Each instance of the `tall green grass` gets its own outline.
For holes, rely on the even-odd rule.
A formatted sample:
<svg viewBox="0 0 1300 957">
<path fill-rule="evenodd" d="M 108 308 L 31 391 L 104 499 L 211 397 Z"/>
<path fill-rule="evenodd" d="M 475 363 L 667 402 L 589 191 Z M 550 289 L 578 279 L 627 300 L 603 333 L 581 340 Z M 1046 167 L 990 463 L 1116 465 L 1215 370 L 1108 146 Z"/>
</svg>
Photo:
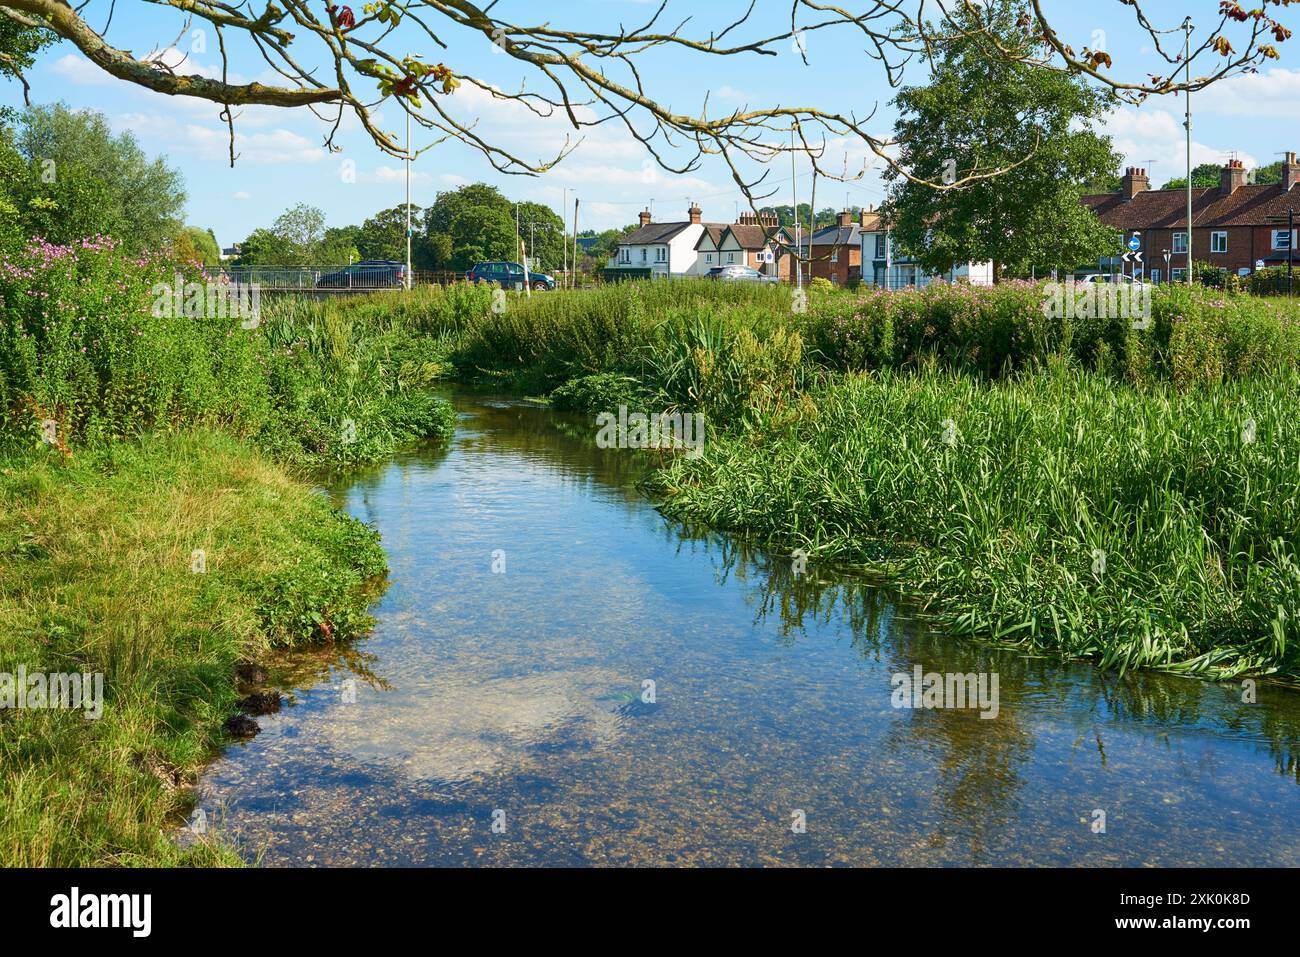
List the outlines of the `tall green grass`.
<svg viewBox="0 0 1300 957">
<path fill-rule="evenodd" d="M 785 548 L 804 547 L 816 558 L 861 564 L 899 584 L 954 632 L 1014 642 L 1031 649 L 1097 659 L 1106 666 L 1159 668 L 1219 678 L 1248 672 L 1300 677 L 1300 569 L 1295 562 L 1300 533 L 1300 419 L 1300 377 L 1294 371 L 1181 391 L 1166 387 L 1138 391 L 1096 374 L 1059 368 L 993 384 L 932 367 L 919 376 L 888 372 L 842 376 L 813 392 L 780 428 L 765 433 L 710 434 L 702 459 L 679 459 L 653 480 L 669 514 L 752 534 Z"/>
</svg>

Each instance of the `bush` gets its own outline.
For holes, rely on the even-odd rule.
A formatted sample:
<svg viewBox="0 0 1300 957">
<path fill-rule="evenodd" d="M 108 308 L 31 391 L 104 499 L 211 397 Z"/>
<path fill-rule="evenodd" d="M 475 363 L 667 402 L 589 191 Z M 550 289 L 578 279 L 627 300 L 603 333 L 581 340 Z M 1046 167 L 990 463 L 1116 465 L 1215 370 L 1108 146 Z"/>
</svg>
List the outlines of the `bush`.
<svg viewBox="0 0 1300 957">
<path fill-rule="evenodd" d="M 265 304 L 259 325 L 248 329 L 244 316 L 187 315 L 175 308 L 169 292 L 177 281 L 207 284 L 207 278 L 194 267 L 155 257 L 128 257 L 113 240 L 100 237 L 64 246 L 34 240 L 19 253 L 0 260 L 0 450 L 39 442 L 43 421 L 55 421 L 58 445 L 125 438 L 150 430 L 208 424 L 252 440 L 282 458 L 304 464 L 374 461 L 416 437 L 449 435 L 454 420 L 449 405 L 426 394 L 429 384 L 447 371 L 437 339 L 410 328 L 450 335 L 470 321 L 469 314 L 486 301 L 481 291 L 463 289 L 423 299 L 409 314 L 393 309 L 397 296 L 340 307 L 294 299 Z"/>
</svg>

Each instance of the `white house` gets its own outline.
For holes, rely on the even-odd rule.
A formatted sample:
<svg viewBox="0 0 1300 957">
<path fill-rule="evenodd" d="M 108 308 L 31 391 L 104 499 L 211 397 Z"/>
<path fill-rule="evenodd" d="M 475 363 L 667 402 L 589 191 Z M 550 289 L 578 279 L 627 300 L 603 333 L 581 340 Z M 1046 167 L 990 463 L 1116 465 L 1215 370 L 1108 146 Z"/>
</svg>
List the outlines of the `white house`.
<svg viewBox="0 0 1300 957">
<path fill-rule="evenodd" d="M 945 272 L 937 274 L 927 273 L 912 257 L 899 253 L 884 223 L 878 222 L 875 228 L 861 231 L 862 282 L 866 285 L 897 289 L 910 286 L 923 287 L 935 281 L 953 282 L 967 281 L 974 285 L 993 285 L 993 262 L 960 264 Z"/>
<path fill-rule="evenodd" d="M 640 213 L 640 227 L 621 239 L 607 266 L 607 274 L 613 274 L 614 279 L 621 272 L 629 277 L 651 277 L 655 278 L 678 277 L 698 274 L 696 246 L 706 228 L 724 230 L 726 225 L 702 223 L 700 207 L 693 205 L 688 212 L 689 220 L 685 222 L 653 223 L 649 209 Z"/>
</svg>

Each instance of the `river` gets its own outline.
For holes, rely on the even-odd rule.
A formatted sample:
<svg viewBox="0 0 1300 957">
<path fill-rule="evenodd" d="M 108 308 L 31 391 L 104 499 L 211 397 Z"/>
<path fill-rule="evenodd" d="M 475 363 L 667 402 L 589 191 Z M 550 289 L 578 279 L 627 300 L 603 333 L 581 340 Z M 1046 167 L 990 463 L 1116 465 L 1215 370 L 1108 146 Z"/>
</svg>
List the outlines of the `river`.
<svg viewBox="0 0 1300 957">
<path fill-rule="evenodd" d="M 210 826 L 265 865 L 951 865 L 1296 866 L 1300 861 L 1300 694 L 1261 682 L 1251 703 L 1240 682 L 1217 684 L 1166 676 L 1106 674 L 1089 665 L 1022 656 L 939 635 L 872 586 L 813 563 L 797 577 L 789 559 L 665 519 L 635 487 L 648 453 L 594 446 L 594 425 L 529 403 L 456 390 L 459 428 L 449 445 L 413 450 L 328 490 L 346 510 L 381 529 L 393 581 L 375 609 L 375 633 L 351 648 L 294 652 L 273 663 L 288 700 L 251 741 L 230 747 L 207 769 L 197 795 Z M 922 671 L 998 676 L 997 710 L 898 707 L 895 678 Z"/>
</svg>

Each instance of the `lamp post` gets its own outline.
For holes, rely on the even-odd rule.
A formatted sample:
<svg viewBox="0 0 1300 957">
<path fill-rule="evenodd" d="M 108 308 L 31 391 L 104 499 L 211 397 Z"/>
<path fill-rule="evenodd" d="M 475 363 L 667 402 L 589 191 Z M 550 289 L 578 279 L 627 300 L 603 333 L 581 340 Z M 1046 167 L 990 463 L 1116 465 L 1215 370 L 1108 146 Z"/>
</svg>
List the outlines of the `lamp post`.
<svg viewBox="0 0 1300 957">
<path fill-rule="evenodd" d="M 1193 234 L 1191 136 L 1192 125 L 1190 103 L 1190 38 L 1193 27 L 1191 17 L 1187 16 L 1182 24 L 1185 34 L 1184 60 L 1186 71 L 1186 115 L 1185 119 L 1186 137 L 1186 168 L 1187 182 L 1186 186 L 1187 212 L 1186 254 L 1187 254 L 1186 280 L 1189 287 L 1193 284 Z"/>
<path fill-rule="evenodd" d="M 1169 279 L 1169 272 L 1171 257 L 1171 251 L 1168 249 L 1163 249 L 1163 257 L 1165 265 L 1165 275 L 1167 282 Z"/>
</svg>

